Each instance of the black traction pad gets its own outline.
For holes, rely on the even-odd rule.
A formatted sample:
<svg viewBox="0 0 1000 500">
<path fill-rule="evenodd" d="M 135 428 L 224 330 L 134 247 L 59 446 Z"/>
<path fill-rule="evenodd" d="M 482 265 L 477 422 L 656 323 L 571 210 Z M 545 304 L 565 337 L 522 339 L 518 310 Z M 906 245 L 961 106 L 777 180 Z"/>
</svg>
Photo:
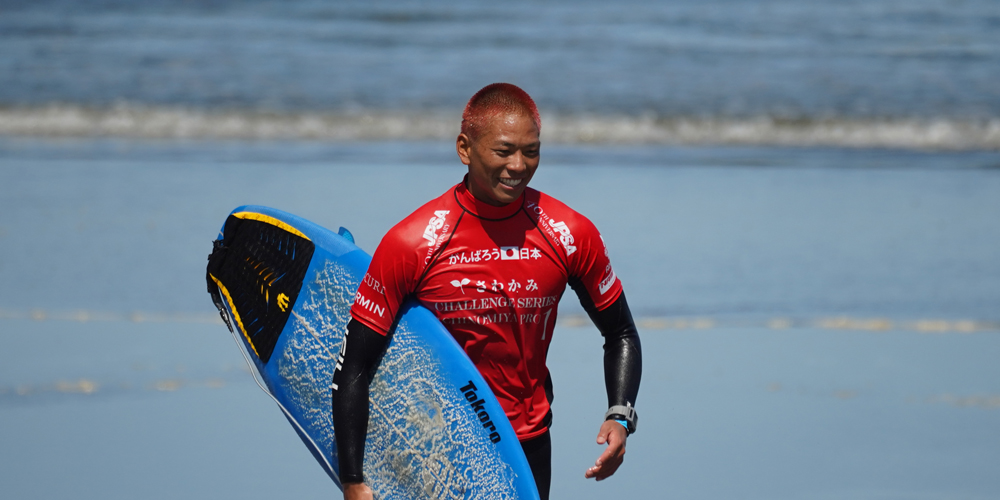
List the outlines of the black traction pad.
<svg viewBox="0 0 1000 500">
<path fill-rule="evenodd" d="M 261 361 L 267 363 L 290 315 L 299 293 L 316 246 L 308 239 L 266 222 L 229 215 L 226 221 L 222 240 L 216 240 L 207 269 L 208 288 L 230 329 L 239 328 Z M 236 325 L 231 325 L 222 308 L 224 300 L 230 301 L 230 305 L 238 319 Z M 213 276 L 222 285 L 224 291 L 213 281 Z"/>
</svg>

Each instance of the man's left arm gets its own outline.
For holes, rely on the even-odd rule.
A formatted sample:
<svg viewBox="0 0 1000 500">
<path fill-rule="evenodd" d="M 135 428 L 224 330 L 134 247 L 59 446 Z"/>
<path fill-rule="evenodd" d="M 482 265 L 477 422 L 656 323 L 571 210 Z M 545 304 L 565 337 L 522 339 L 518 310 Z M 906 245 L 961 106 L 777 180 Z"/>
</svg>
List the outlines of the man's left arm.
<svg viewBox="0 0 1000 500">
<path fill-rule="evenodd" d="M 567 252 L 569 268 L 569 283 L 576 293 L 586 311 L 605 339 L 604 350 L 605 381 L 608 399 L 608 410 L 597 437 L 597 443 L 608 445 L 593 467 L 587 470 L 585 476 L 602 480 L 614 474 L 623 461 L 627 436 L 636 430 L 637 417 L 634 408 L 641 377 L 641 350 L 639 338 L 622 286 L 611 265 L 608 249 L 596 227 L 585 216 L 572 217 L 572 226 L 565 224 L 569 234 L 564 234 L 566 241 L 562 241 Z"/>
<path fill-rule="evenodd" d="M 637 419 L 634 407 L 640 383 L 642 364 L 640 340 L 625 297 L 623 292 L 610 306 L 598 311 L 582 287 L 574 287 L 589 315 L 604 337 L 604 369 L 609 411 L 598 433 L 597 443 L 609 445 L 592 467 L 586 471 L 585 476 L 600 481 L 614 474 L 623 461 L 627 436 L 636 430 Z"/>
</svg>

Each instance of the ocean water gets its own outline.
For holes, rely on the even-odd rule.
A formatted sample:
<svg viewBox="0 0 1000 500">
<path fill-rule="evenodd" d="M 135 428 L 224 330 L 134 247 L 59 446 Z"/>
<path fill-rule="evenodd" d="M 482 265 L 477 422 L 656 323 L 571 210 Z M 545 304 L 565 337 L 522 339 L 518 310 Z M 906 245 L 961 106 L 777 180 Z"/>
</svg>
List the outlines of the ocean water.
<svg viewBox="0 0 1000 500">
<path fill-rule="evenodd" d="M 533 94 L 543 113 L 543 162 L 532 184 L 592 218 L 602 232 L 638 323 L 645 353 L 638 426 L 620 473 L 602 483 L 584 481 L 583 472 L 601 452 L 594 440 L 605 407 L 600 338 L 570 293 L 563 302 L 549 358 L 555 384 L 553 498 L 972 499 L 996 498 L 1000 407 L 1000 169 L 1000 9 L 989 1 L 745 2 L 505 3 L 381 2 L 53 2 L 0 1 L 0 342 L 0 496 L 7 498 L 328 498 L 338 493 L 270 400 L 257 388 L 204 288 L 204 260 L 227 213 L 242 203 L 271 205 L 333 228 L 346 226 L 369 252 L 394 223 L 462 178 L 452 145 L 464 99 L 491 81 L 513 81 Z"/>
<path fill-rule="evenodd" d="M 490 81 L 509 81 L 523 87 L 539 101 L 549 139 L 564 142 L 847 146 L 934 149 L 1000 149 L 1000 11 L 992 0 L 766 1 L 749 3 L 736 0 L 588 2 L 431 2 L 211 1 L 0 1 L 0 131 L 10 134 L 93 136 L 381 139 L 450 139 L 456 132 L 455 113 L 470 95 Z"/>
</svg>

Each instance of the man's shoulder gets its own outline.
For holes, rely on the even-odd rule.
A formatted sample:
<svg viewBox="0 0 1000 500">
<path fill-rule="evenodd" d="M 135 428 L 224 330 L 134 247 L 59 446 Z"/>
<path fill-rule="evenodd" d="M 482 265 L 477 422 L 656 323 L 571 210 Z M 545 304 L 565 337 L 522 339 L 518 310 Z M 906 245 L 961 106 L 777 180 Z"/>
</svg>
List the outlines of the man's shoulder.
<svg viewBox="0 0 1000 500">
<path fill-rule="evenodd" d="M 454 219 L 461 210 L 455 201 L 454 185 L 441 195 L 425 203 L 392 227 L 384 237 L 382 242 L 390 242 L 394 245 L 413 248 L 430 245 L 440 235 L 444 227 L 450 225 L 450 221 Z"/>
<path fill-rule="evenodd" d="M 588 226 L 593 226 L 590 220 L 585 216 L 558 199 L 540 191 L 528 187 L 526 190 L 525 208 L 529 214 L 540 219 L 541 222 L 546 222 L 557 223 L 562 222 L 575 225 L 580 224 L 584 224 Z"/>
</svg>

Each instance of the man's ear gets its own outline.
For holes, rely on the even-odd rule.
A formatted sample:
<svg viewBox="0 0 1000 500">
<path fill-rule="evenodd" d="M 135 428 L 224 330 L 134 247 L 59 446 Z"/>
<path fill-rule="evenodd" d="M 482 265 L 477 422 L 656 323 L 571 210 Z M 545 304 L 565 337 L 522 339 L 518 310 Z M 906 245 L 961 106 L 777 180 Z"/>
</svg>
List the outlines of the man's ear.
<svg viewBox="0 0 1000 500">
<path fill-rule="evenodd" d="M 456 149 L 460 159 L 463 164 L 468 165 L 472 162 L 470 158 L 472 146 L 472 140 L 466 134 L 462 133 L 458 135 L 456 142 Z"/>
</svg>

